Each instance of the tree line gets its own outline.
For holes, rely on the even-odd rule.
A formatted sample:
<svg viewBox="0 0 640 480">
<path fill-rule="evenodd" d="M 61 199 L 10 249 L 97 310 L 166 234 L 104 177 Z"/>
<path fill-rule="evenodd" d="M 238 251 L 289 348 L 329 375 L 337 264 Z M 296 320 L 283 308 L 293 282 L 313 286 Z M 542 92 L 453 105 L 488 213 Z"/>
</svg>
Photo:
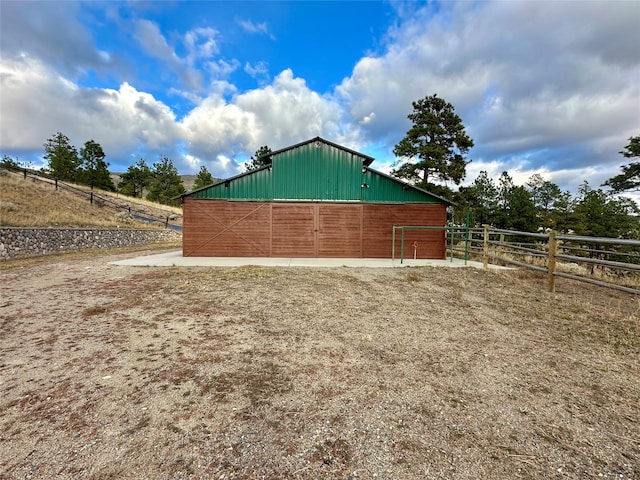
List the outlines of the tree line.
<svg viewBox="0 0 640 480">
<path fill-rule="evenodd" d="M 496 182 L 483 170 L 469 186 L 460 186 L 466 175 L 466 167 L 470 162 L 467 156 L 474 143 L 452 105 L 435 94 L 412 103 L 414 111 L 407 116 L 413 124 L 393 150 L 397 158 L 391 174 L 427 191 L 453 201 L 452 222 L 463 225 L 468 217 L 472 226 L 491 225 L 495 227 L 529 232 L 552 229 L 565 233 L 572 232 L 580 235 L 640 238 L 640 209 L 634 201 L 619 194 L 629 191 L 640 191 L 640 161 L 621 166 L 622 172 L 600 186 L 609 189 L 594 188 L 585 181 L 580 185 L 576 196 L 538 175 L 533 175 L 524 186 L 515 185 L 508 172 L 504 170 Z M 143 158 L 122 173 L 117 186 L 113 184 L 102 147 L 93 140 L 87 141 L 79 151 L 70 142 L 67 136 L 59 132 L 44 142 L 46 172 L 60 180 L 83 184 L 128 195 L 166 204 L 175 204 L 174 198 L 186 192 L 174 163 L 166 156 L 149 166 Z M 270 164 L 272 151 L 267 145 L 259 148 L 245 166 L 247 172 Z M 640 135 L 629 138 L 629 144 L 619 153 L 628 159 L 640 159 Z M 195 180 L 194 189 L 202 188 L 215 182 L 211 174 L 203 164 Z M 0 163 L 19 168 L 18 162 L 5 156 Z M 454 191 L 449 184 L 458 185 L 458 190 Z"/>
<path fill-rule="evenodd" d="M 602 186 L 610 189 L 594 188 L 585 181 L 579 187 L 575 197 L 568 191 L 563 192 L 557 185 L 536 174 L 532 176 L 524 186 L 517 186 L 507 171 L 503 172 L 496 182 L 483 170 L 470 186 L 453 191 L 449 184 L 460 185 L 466 174 L 466 167 L 470 162 L 466 156 L 475 143 L 467 134 L 461 119 L 456 113 L 452 105 L 435 94 L 413 103 L 413 112 L 407 116 L 413 124 L 404 137 L 393 150 L 397 158 L 392 175 L 454 202 L 453 221 L 458 224 L 464 224 L 468 215 L 471 226 L 491 225 L 498 228 L 531 232 L 552 229 L 565 233 L 573 232 L 579 235 L 630 238 L 640 238 L 640 209 L 634 200 L 617 195 L 629 191 L 640 191 L 640 161 L 622 166 L 622 173 L 609 179 Z M 619 153 L 630 159 L 640 158 L 640 135 L 629 139 L 629 144 Z"/>
<path fill-rule="evenodd" d="M 48 162 L 43 172 L 58 180 L 89 186 L 92 190 L 95 188 L 110 191 L 117 191 L 125 195 L 142 198 L 146 195 L 146 199 L 163 204 L 173 205 L 177 203 L 173 198 L 185 192 L 183 181 L 171 159 L 164 157 L 150 165 L 143 159 L 128 167 L 127 171 L 121 174 L 117 186 L 113 182 L 104 150 L 101 145 L 93 140 L 87 141 L 79 151 L 62 132 L 57 132 L 44 143 L 44 159 Z M 201 188 L 214 182 L 213 178 L 205 166 L 201 166 L 193 188 Z M 6 167 L 22 168 L 19 162 L 5 155 L 0 163 Z"/>
</svg>

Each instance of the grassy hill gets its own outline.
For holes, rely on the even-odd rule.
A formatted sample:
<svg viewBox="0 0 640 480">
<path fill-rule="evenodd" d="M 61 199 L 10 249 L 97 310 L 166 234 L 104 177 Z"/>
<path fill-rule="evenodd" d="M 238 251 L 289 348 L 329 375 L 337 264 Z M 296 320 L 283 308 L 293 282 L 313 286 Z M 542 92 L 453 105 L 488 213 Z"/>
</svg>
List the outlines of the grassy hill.
<svg viewBox="0 0 640 480">
<path fill-rule="evenodd" d="M 25 179 L 21 173 L 15 173 L 0 169 L 0 226 L 33 227 L 98 227 L 159 228 L 159 224 L 152 224 L 135 220 L 128 214 L 129 208 L 138 215 L 162 218 L 170 217 L 172 224 L 181 224 L 182 218 L 181 208 L 171 207 L 99 190 L 94 191 L 96 201 L 92 204 L 88 201 L 89 187 L 73 185 L 75 189 L 87 192 L 83 197 L 61 188 L 55 189 L 55 184 L 30 178 Z M 97 198 L 106 198 L 106 202 Z"/>
<path fill-rule="evenodd" d="M 188 192 L 194 189 L 194 184 L 197 178 L 197 175 L 180 175 L 184 188 Z M 113 182 L 117 185 L 120 181 L 120 177 L 123 173 L 111 173 L 111 178 Z M 213 178 L 213 183 L 217 183 L 221 181 L 221 179 Z"/>
</svg>

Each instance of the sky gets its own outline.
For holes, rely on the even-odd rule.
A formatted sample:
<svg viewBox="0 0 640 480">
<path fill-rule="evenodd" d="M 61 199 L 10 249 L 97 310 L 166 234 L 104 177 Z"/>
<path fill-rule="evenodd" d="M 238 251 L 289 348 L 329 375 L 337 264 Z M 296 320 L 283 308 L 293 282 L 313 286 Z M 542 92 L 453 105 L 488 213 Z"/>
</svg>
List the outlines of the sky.
<svg viewBox="0 0 640 480">
<path fill-rule="evenodd" d="M 536 173 L 574 193 L 585 179 L 594 189 L 621 171 L 620 166 L 630 162 L 619 153 L 640 130 L 640 1 L 502 1 L 496 2 L 244 1 L 222 2 L 192 1 L 45 1 L 0 1 L 0 153 L 37 167 L 43 165 L 43 143 L 57 132 L 63 132 L 79 150 L 90 139 L 102 145 L 111 171 L 122 172 L 142 157 L 150 165 L 168 156 L 182 174 L 195 174 L 203 164 L 218 179 L 244 172 L 244 164 L 263 144 L 277 150 L 318 136 L 376 158 L 372 168 L 388 173 L 398 159 L 391 152 L 412 125 L 407 118 L 414 101 L 436 94 L 453 105 L 475 145 L 470 151 L 465 184 L 472 182 L 483 169 L 496 180 L 506 170 L 521 185 Z"/>
</svg>

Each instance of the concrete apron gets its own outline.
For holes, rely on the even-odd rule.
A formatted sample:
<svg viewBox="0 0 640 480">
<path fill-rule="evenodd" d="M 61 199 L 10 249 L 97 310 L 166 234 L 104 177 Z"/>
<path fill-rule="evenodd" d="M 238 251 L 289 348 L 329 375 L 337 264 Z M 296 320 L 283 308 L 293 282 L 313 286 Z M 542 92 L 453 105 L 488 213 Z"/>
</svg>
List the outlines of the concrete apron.
<svg viewBox="0 0 640 480">
<path fill-rule="evenodd" d="M 182 250 L 165 253 L 145 256 L 110 263 L 115 265 L 132 266 L 199 267 L 205 266 L 216 267 L 260 266 L 279 267 L 357 267 L 380 268 L 415 267 L 435 266 L 444 267 L 467 267 L 482 268 L 482 263 L 475 261 L 465 261 L 460 259 L 432 260 L 421 260 L 406 259 L 402 262 L 398 259 L 394 260 L 388 259 L 354 258 L 281 258 L 259 257 L 182 257 Z M 490 268 L 502 268 L 491 265 Z"/>
</svg>

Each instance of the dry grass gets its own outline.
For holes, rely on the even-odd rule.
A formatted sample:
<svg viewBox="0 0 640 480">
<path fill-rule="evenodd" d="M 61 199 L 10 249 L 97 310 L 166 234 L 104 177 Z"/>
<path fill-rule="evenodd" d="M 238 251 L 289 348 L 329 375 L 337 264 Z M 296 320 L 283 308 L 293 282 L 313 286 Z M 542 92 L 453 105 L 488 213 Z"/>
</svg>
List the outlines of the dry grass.
<svg viewBox="0 0 640 480">
<path fill-rule="evenodd" d="M 62 189 L 56 190 L 53 185 L 31 179 L 24 179 L 21 175 L 0 170 L 0 190 L 2 194 L 0 201 L 0 225 L 18 227 L 112 227 L 143 228 L 161 228 L 159 225 L 155 227 L 147 223 L 136 221 L 118 214 L 111 208 L 102 207 L 95 201 L 93 205 L 87 200 Z M 139 204 L 146 208 L 151 202 L 127 198 L 127 203 L 134 205 Z M 180 209 L 167 207 L 172 214 L 177 210 L 181 214 Z M 97 195 L 108 196 L 105 192 L 95 191 Z M 165 208 L 155 204 L 151 204 L 156 208 Z M 87 187 L 76 187 L 90 191 Z"/>
<path fill-rule="evenodd" d="M 157 210 L 166 215 L 175 215 L 182 216 L 182 208 L 168 205 L 165 205 L 149 201 L 143 198 L 132 197 L 123 195 L 117 195 L 113 192 L 96 189 L 93 191 L 100 196 L 115 201 L 129 204 L 138 208 L 144 209 L 145 207 Z M 87 192 L 91 191 L 90 187 L 83 185 L 74 185 L 74 187 Z"/>
<path fill-rule="evenodd" d="M 593 269 L 591 264 L 585 263 L 573 263 L 562 261 L 556 261 L 556 271 L 582 277 L 640 290 L 640 273 L 632 271 L 628 271 L 601 266 L 597 266 Z M 525 254 L 519 255 L 512 252 L 507 253 L 499 247 L 490 246 L 490 254 L 495 256 L 517 261 L 531 265 L 546 268 L 548 261 L 547 257 L 542 257 Z M 471 253 L 470 257 L 478 261 L 482 261 L 482 253 L 477 251 Z M 511 265 L 508 263 L 492 257 L 491 263 L 498 264 Z"/>
<path fill-rule="evenodd" d="M 0 308 L 0 334 L 3 356 L 0 362 L 0 478 L 346 479 L 400 478 L 405 479 L 601 478 L 630 480 L 640 474 L 640 298 L 559 279 L 556 294 L 545 293 L 545 277 L 529 271 L 486 272 L 470 269 L 418 268 L 405 269 L 185 268 L 146 269 L 106 266 L 106 256 L 5 270 L 0 273 L 4 288 Z"/>
</svg>

